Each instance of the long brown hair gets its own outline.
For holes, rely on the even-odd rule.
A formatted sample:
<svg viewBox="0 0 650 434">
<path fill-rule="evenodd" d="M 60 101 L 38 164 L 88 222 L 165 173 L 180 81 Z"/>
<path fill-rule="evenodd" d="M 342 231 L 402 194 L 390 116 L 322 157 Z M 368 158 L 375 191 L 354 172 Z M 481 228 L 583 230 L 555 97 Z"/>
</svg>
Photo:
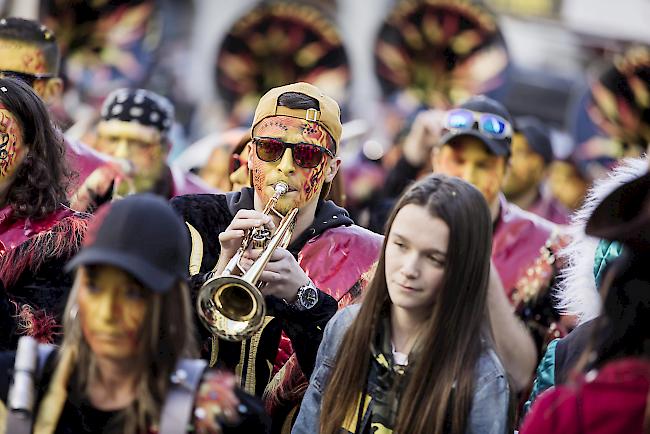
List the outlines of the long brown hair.
<svg viewBox="0 0 650 434">
<path fill-rule="evenodd" d="M 392 224 L 398 212 L 406 205 L 413 204 L 426 208 L 432 215 L 443 220 L 449 226 L 449 241 L 441 289 L 410 355 L 404 391 L 401 395 L 394 428 L 395 432 L 414 434 L 434 433 L 441 434 L 447 422 L 451 424 L 451 433 L 464 433 L 472 401 L 475 366 L 483 349 L 482 337 L 489 328 L 486 300 L 490 266 L 491 240 L 491 221 L 488 206 L 480 192 L 469 184 L 459 179 L 442 175 L 432 175 L 411 186 L 398 201 L 386 224 L 386 234 L 376 272 L 366 291 L 358 316 L 347 331 L 339 348 L 329 384 L 325 390 L 321 412 L 321 432 L 329 434 L 337 433 L 348 414 L 356 409 L 355 404 L 366 386 L 370 359 L 369 345 L 376 335 L 381 316 L 389 313 L 391 303 L 387 288 L 385 269 L 385 251 Z"/>
<path fill-rule="evenodd" d="M 194 357 L 197 353 L 192 312 L 187 285 L 180 282 L 167 293 L 148 291 L 148 306 L 140 337 L 138 363 L 134 368 L 139 374 L 134 401 L 127 409 L 124 415 L 124 425 L 118 428 L 119 432 L 130 433 L 148 432 L 151 425 L 159 423 L 160 413 L 169 385 L 169 380 L 178 360 L 182 357 Z M 78 271 L 65 309 L 64 326 L 64 339 L 60 353 L 63 354 L 72 349 L 77 349 L 77 357 L 73 382 L 75 389 L 71 392 L 85 397 L 90 378 L 97 373 L 95 358 L 92 351 L 83 335 L 77 313 L 77 299 L 83 273 L 87 273 L 83 266 Z"/>
</svg>

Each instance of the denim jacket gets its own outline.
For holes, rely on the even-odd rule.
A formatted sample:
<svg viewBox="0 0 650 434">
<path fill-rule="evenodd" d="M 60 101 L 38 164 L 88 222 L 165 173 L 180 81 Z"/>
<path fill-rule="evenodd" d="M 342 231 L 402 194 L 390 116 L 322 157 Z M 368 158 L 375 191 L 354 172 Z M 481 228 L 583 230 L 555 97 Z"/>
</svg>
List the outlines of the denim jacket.
<svg viewBox="0 0 650 434">
<path fill-rule="evenodd" d="M 509 388 L 504 369 L 494 351 L 490 348 L 486 348 L 477 362 L 475 374 L 475 390 L 466 433 L 471 434 L 505 434 L 508 424 Z M 314 371 L 311 377 L 309 386 L 304 397 L 297 420 L 293 427 L 292 434 L 311 434 L 319 432 L 322 395 L 334 364 L 339 345 L 346 331 L 358 313 L 360 305 L 356 304 L 347 307 L 341 310 L 331 319 L 326 327 L 323 339 L 319 348 Z"/>
</svg>

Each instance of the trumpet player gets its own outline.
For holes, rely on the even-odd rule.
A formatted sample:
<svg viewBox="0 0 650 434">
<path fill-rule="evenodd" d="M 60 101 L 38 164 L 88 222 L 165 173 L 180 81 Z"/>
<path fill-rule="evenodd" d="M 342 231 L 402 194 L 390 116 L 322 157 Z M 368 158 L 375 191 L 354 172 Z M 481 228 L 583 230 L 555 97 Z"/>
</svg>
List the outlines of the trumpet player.
<svg viewBox="0 0 650 434">
<path fill-rule="evenodd" d="M 305 83 L 295 83 L 270 90 L 259 101 L 251 128 L 248 165 L 252 187 L 221 195 L 190 195 L 173 198 L 172 205 L 185 220 L 192 243 L 190 267 L 194 297 L 207 279 L 221 275 L 252 229 L 263 227 L 273 233 L 283 216 L 297 208 L 298 212 L 288 247 L 275 249 L 260 276 L 266 307 L 266 316 L 262 326 L 252 337 L 241 342 L 229 342 L 212 335 L 203 327 L 203 354 L 213 364 L 218 362 L 240 374 L 242 387 L 248 392 L 264 397 L 266 407 L 273 419 L 273 432 L 288 428 L 295 417 L 305 387 L 313 369 L 324 326 L 339 307 L 348 304 L 360 295 L 364 285 L 362 277 L 376 261 L 381 244 L 381 237 L 355 225 L 345 209 L 323 199 L 342 161 L 337 154 L 342 130 L 339 105 L 315 86 Z M 242 269 L 248 269 L 260 254 L 259 250 L 248 248 L 239 262 Z M 287 191 L 278 198 L 271 213 L 262 212 L 275 194 L 279 183 L 287 184 Z"/>
</svg>

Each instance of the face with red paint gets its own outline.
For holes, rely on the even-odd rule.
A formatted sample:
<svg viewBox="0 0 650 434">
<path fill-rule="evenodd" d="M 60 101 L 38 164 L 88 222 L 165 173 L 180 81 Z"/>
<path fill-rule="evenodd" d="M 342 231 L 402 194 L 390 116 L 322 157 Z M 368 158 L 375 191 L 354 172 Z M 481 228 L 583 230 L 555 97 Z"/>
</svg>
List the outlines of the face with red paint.
<svg viewBox="0 0 650 434">
<path fill-rule="evenodd" d="M 137 122 L 129 122 L 116 119 L 101 120 L 97 127 L 97 141 L 94 147 L 99 151 L 116 158 L 130 161 L 134 168 L 132 176 L 135 192 L 149 192 L 160 178 L 165 166 L 166 157 L 168 153 L 167 148 L 163 143 L 162 135 L 155 127 L 143 125 Z M 129 186 L 125 182 L 118 186 L 118 194 L 125 195 L 129 193 Z"/>
<path fill-rule="evenodd" d="M 124 360 L 137 357 L 138 348 L 141 332 L 149 301 L 149 290 L 145 288 L 128 274 L 120 269 L 110 266 L 94 266 L 90 267 L 81 267 L 78 272 L 79 288 L 77 301 L 79 308 L 78 312 L 84 337 L 96 357 L 117 360 Z"/>
<path fill-rule="evenodd" d="M 7 111 L 0 103 L 0 190 L 3 190 L 11 184 L 17 170 L 27 154 L 27 148 L 23 142 L 22 133 L 18 122 L 11 112 Z"/>
<path fill-rule="evenodd" d="M 279 199 L 276 208 L 279 212 L 285 214 L 295 207 L 302 209 L 310 205 L 316 204 L 324 183 L 329 182 L 333 179 L 340 163 L 338 158 L 333 159 L 324 154 L 321 162 L 315 168 L 302 168 L 293 160 L 293 153 L 291 149 L 285 149 L 284 153 L 279 160 L 272 162 L 264 162 L 257 156 L 256 144 L 252 143 L 248 164 L 252 174 L 254 188 L 257 195 L 263 204 L 267 203 L 274 193 L 274 185 L 281 180 L 289 184 L 289 192 Z M 324 147 L 333 150 L 330 136 L 319 124 L 296 118 L 285 116 L 274 116 L 262 120 L 256 127 L 253 133 L 255 137 L 275 138 L 287 143 L 308 143 Z"/>
<path fill-rule="evenodd" d="M 484 196 L 489 205 L 494 205 L 497 200 L 502 186 L 506 170 L 506 158 L 492 154 L 483 142 L 471 136 L 458 136 L 433 153 L 433 162 L 434 172 L 458 177 L 474 185 Z"/>
</svg>

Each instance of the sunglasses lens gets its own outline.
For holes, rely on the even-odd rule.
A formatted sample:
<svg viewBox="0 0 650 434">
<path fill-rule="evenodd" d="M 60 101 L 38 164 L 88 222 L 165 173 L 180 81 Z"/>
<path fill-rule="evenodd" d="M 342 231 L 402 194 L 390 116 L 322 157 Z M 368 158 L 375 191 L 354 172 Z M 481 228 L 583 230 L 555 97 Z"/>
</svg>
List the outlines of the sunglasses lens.
<svg viewBox="0 0 650 434">
<path fill-rule="evenodd" d="M 465 110 L 456 110 L 450 112 L 447 119 L 447 127 L 454 129 L 467 129 L 472 128 L 474 122 L 474 118 L 472 113 Z"/>
<path fill-rule="evenodd" d="M 263 161 L 268 162 L 272 162 L 276 161 L 281 158 L 285 150 L 285 146 L 283 142 L 277 140 L 269 139 L 257 139 L 254 141 L 256 148 L 257 156 Z"/>
<path fill-rule="evenodd" d="M 313 168 L 317 166 L 322 160 L 324 151 L 319 147 L 306 144 L 297 144 L 294 148 L 293 152 L 295 163 L 304 168 Z"/>
<path fill-rule="evenodd" d="M 483 132 L 496 138 L 500 138 L 504 136 L 506 130 L 506 126 L 505 121 L 495 116 L 489 115 L 483 115 L 481 119 L 480 125 Z"/>
</svg>

